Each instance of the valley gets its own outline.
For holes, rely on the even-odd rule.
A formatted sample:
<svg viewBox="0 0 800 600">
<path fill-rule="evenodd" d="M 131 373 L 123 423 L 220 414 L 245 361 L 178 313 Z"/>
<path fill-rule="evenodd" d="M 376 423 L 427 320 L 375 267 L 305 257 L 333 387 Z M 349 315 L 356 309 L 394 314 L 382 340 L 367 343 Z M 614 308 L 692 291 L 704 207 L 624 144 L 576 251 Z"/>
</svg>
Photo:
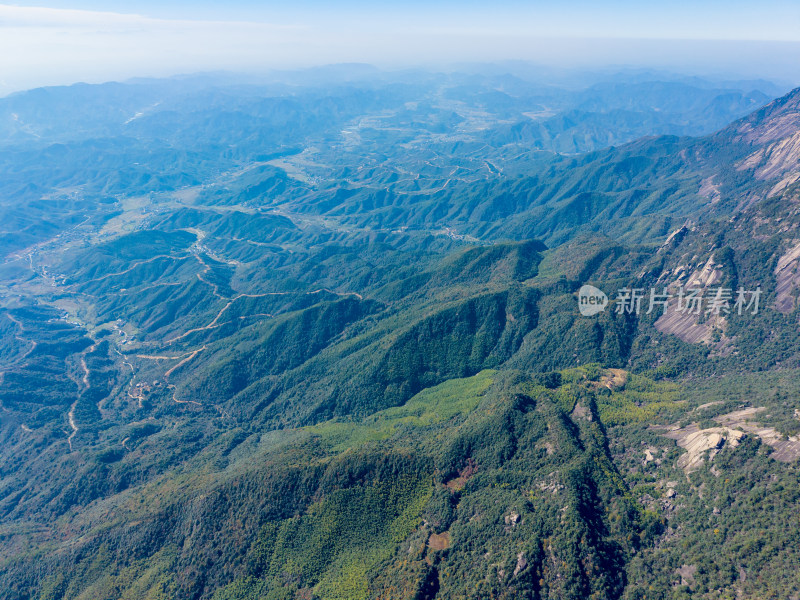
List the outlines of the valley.
<svg viewBox="0 0 800 600">
<path fill-rule="evenodd" d="M 800 204 L 795 136 L 800 129 L 800 92 L 742 83 L 643 81 L 625 74 L 575 90 L 504 75 L 417 73 L 319 86 L 159 80 L 36 90 L 0 99 L 0 213 L 7 229 L 0 238 L 0 599 L 189 598 L 198 600 L 412 598 L 791 598 L 798 593 L 800 357 L 796 273 Z M 763 290 L 763 309 L 744 318 L 689 315 L 676 321 L 610 309 L 591 317 L 580 316 L 576 294 L 585 283 L 605 291 L 676 286 Z M 51 109 L 73 106 L 69 119 Z"/>
</svg>

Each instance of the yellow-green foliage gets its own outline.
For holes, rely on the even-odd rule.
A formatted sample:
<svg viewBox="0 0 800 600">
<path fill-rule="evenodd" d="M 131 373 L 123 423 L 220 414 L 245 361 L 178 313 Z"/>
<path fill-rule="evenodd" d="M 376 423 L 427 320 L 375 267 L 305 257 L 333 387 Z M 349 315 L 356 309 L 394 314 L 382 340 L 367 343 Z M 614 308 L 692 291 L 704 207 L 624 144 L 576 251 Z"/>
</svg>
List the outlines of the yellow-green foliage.
<svg viewBox="0 0 800 600">
<path fill-rule="evenodd" d="M 174 580 L 174 572 L 175 549 L 169 546 L 148 559 L 133 561 L 129 566 L 119 569 L 112 567 L 112 560 L 107 548 L 102 545 L 91 561 L 86 565 L 82 575 L 65 588 L 63 575 L 59 573 L 50 576 L 45 580 L 39 597 L 45 599 L 68 597 L 78 600 L 92 600 L 96 598 L 118 598 L 122 600 L 140 599 L 147 600 L 167 600 L 175 597 L 176 587 Z M 95 572 L 103 568 L 103 574 L 98 577 Z M 80 586 L 84 591 L 76 593 Z"/>
<path fill-rule="evenodd" d="M 581 394 L 590 391 L 594 392 L 598 408 L 602 422 L 607 425 L 620 425 L 652 421 L 662 416 L 668 416 L 676 409 L 685 405 L 685 401 L 679 398 L 682 389 L 680 384 L 666 381 L 655 381 L 644 376 L 628 373 L 624 385 L 615 385 L 610 388 L 605 385 L 606 378 L 612 379 L 613 373 L 603 370 L 598 364 L 589 364 L 560 371 L 562 385 L 552 390 L 547 390 L 541 385 L 531 385 L 524 391 L 534 397 L 538 394 L 547 393 L 565 413 L 571 413 Z"/>
<path fill-rule="evenodd" d="M 314 589 L 321 598 L 333 600 L 360 600 L 368 597 L 368 583 L 365 565 L 364 556 L 360 554 L 350 554 L 337 561 L 337 565 L 328 571 L 326 575 Z M 389 555 L 388 549 L 384 554 Z"/>
<path fill-rule="evenodd" d="M 215 598 L 261 598 L 267 586 L 273 595 L 278 591 L 270 582 L 292 580 L 303 586 L 312 586 L 316 595 L 324 599 L 354 600 L 367 597 L 370 569 L 389 558 L 396 544 L 407 538 L 420 525 L 422 513 L 431 497 L 433 483 L 428 478 L 402 477 L 397 479 L 332 491 L 300 515 L 264 526 L 251 556 L 264 572 L 262 580 L 240 580 L 220 591 Z M 474 411 L 492 383 L 494 371 L 486 370 L 468 378 L 453 379 L 418 393 L 404 405 L 383 410 L 357 423 L 333 420 L 302 429 L 309 434 L 317 437 L 334 454 L 350 451 L 363 444 L 389 438 L 409 429 L 437 426 Z"/>
<path fill-rule="evenodd" d="M 542 394 L 548 395 L 558 406 L 561 410 L 568 414 L 572 412 L 581 395 L 586 392 L 587 384 L 598 379 L 603 372 L 602 368 L 596 364 L 588 364 L 581 366 L 560 371 L 554 374 L 559 375 L 561 384 L 554 389 L 549 389 L 540 383 L 532 381 L 520 386 L 521 391 L 534 398 Z"/>
<path fill-rule="evenodd" d="M 484 370 L 474 376 L 460 379 L 452 379 L 418 393 L 405 404 L 380 411 L 358 423 L 333 420 L 305 428 L 309 432 L 318 435 L 337 452 L 365 443 L 390 438 L 401 426 L 425 427 L 446 421 L 454 417 L 467 414 L 476 408 L 487 389 L 492 384 L 494 371 Z"/>
<path fill-rule="evenodd" d="M 292 576 L 307 584 L 317 584 L 317 593 L 323 598 L 348 599 L 366 598 L 367 590 L 367 575 L 370 569 L 391 554 L 395 544 L 404 539 L 419 525 L 421 512 L 431 496 L 432 486 L 430 480 L 404 477 L 388 482 L 337 490 L 310 507 L 304 515 L 283 521 L 276 532 L 265 532 L 270 537 L 275 535 L 267 572 L 273 577 Z"/>
<path fill-rule="evenodd" d="M 571 413 L 575 406 L 578 396 L 578 386 L 575 384 L 569 383 L 553 391 L 551 395 L 560 408 L 567 413 Z"/>
<path fill-rule="evenodd" d="M 559 371 L 563 383 L 584 383 L 588 381 L 597 381 L 603 376 L 610 373 L 598 363 L 588 363 L 575 367 L 566 369 Z"/>
<path fill-rule="evenodd" d="M 417 426 L 424 426 L 447 420 L 459 414 L 465 414 L 475 409 L 484 393 L 491 384 L 494 371 L 490 370 L 485 370 L 472 377 L 460 379 L 451 379 L 441 384 L 424 390 L 413 397 L 403 406 L 390 408 L 375 414 L 369 421 L 395 420 Z"/>
<path fill-rule="evenodd" d="M 676 409 L 685 405 L 685 401 L 678 399 L 681 391 L 680 385 L 672 382 L 657 382 L 642 376 L 630 374 L 623 389 L 612 389 L 610 394 L 597 394 L 597 402 L 601 420 L 607 425 L 620 425 L 656 421 L 661 417 L 670 416 Z"/>
</svg>

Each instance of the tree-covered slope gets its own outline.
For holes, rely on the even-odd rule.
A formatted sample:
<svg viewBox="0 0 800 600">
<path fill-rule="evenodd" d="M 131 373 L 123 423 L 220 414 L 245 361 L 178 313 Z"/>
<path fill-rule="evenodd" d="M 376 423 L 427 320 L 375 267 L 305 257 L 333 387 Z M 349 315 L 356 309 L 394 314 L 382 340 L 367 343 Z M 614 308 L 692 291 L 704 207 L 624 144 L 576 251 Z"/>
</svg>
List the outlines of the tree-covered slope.
<svg viewBox="0 0 800 600">
<path fill-rule="evenodd" d="M 800 591 L 796 569 L 798 424 L 798 302 L 800 254 L 797 137 L 800 127 L 797 90 L 704 137 L 649 136 L 632 142 L 633 132 L 703 133 L 766 101 L 758 95 L 672 85 L 595 85 L 578 93 L 547 90 L 517 79 L 474 78 L 431 74 L 414 83 L 371 80 L 332 88 L 156 83 L 68 88 L 2 99 L 0 110 L 22 119 L 2 125 L 0 208 L 7 216 L 0 281 L 0 599 L 513 598 L 791 598 Z M 677 292 L 689 286 L 711 296 L 718 288 L 762 290 L 758 314 L 625 311 L 613 300 L 620 288 Z M 578 312 L 577 291 L 589 282 L 613 299 L 606 311 L 588 318 Z M 72 123 L 53 118 L 52 105 L 78 109 Z M 639 117 L 655 103 L 670 115 Z M 591 152 L 559 156 L 553 149 Z M 556 100 L 557 115 L 541 117 Z"/>
</svg>

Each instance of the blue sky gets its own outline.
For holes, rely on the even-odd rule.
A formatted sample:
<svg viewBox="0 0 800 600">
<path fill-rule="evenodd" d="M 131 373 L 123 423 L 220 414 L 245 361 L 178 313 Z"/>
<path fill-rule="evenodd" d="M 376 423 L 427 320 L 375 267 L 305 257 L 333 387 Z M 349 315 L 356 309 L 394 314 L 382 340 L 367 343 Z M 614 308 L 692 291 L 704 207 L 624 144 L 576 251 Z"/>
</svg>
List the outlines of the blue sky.
<svg viewBox="0 0 800 600">
<path fill-rule="evenodd" d="M 46 84 L 104 80 L 218 69 L 257 70 L 300 67 L 337 62 L 367 62 L 387 67 L 448 64 L 453 62 L 516 59 L 566 67 L 648 66 L 698 72 L 779 78 L 790 83 L 800 78 L 800 0 L 731 1 L 637 0 L 543 2 L 510 0 L 494 2 L 446 1 L 365 2 L 352 0 L 336 3 L 302 0 L 277 2 L 185 0 L 130 2 L 115 0 L 55 0 L 0 2 L 0 92 Z"/>
<path fill-rule="evenodd" d="M 500 25 L 551 29 L 554 34 L 592 35 L 602 37 L 725 39 L 800 41 L 800 3 L 796 0 L 764 0 L 758 1 L 724 0 L 614 0 L 608 1 L 570 0 L 559 2 L 504 0 L 492 2 L 470 0 L 454 1 L 433 1 L 411 0 L 396 2 L 343 1 L 334 3 L 315 0 L 268 1 L 234 0 L 227 2 L 176 0 L 129 2 L 117 0 L 41 0 L 7 2 L 18 7 L 43 7 L 137 14 L 162 19 L 196 19 L 220 21 L 242 20 L 285 23 L 319 19 L 356 20 L 367 23 L 391 18 L 406 22 L 428 21 L 432 25 L 444 25 L 450 22 L 482 28 Z"/>
</svg>

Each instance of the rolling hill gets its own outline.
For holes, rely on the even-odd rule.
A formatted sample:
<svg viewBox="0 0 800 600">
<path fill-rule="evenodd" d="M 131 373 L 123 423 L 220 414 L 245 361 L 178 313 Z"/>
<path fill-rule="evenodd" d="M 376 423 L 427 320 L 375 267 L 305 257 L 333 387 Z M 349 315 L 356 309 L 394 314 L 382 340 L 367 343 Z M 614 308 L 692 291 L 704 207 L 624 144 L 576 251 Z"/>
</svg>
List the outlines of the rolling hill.
<svg viewBox="0 0 800 600">
<path fill-rule="evenodd" d="M 800 89 L 771 101 L 758 91 L 612 81 L 576 92 L 552 89 L 511 77 L 430 74 L 419 83 L 386 80 L 369 70 L 362 81 L 320 88 L 271 83 L 144 82 L 34 91 L 0 100 L 0 114 L 19 116 L 2 127 L 2 264 L 0 271 L 0 595 L 2 599 L 509 598 L 789 598 L 800 592 L 797 570 L 800 340 L 797 333 L 800 250 Z M 580 316 L 576 297 L 586 283 L 613 297 L 621 288 L 672 292 L 665 314 L 619 310 L 618 302 L 594 317 Z M 720 290 L 760 290 L 760 311 L 693 312 L 670 311 L 684 287 L 712 297 Z M 78 111 L 73 119 L 56 119 L 53 106 Z M 558 114 L 534 119 L 522 113 L 553 109 Z"/>
</svg>

